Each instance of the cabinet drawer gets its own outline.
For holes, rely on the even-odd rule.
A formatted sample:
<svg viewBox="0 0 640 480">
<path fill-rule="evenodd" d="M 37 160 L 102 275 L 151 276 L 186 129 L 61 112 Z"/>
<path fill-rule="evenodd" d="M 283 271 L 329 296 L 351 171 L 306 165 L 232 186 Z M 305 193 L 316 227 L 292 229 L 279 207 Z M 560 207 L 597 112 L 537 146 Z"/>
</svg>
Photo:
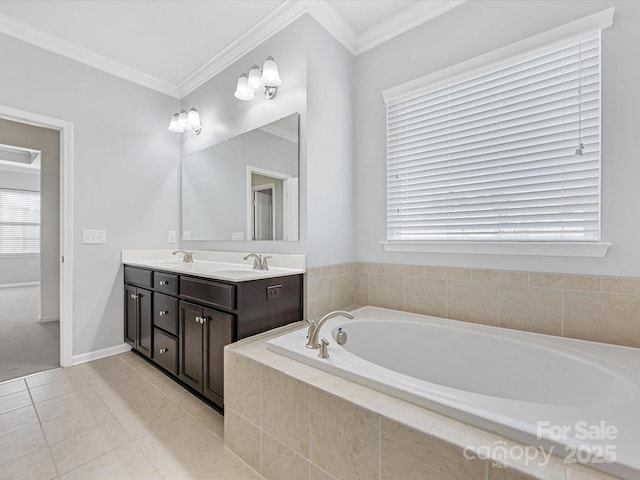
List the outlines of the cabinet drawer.
<svg viewBox="0 0 640 480">
<path fill-rule="evenodd" d="M 154 282 L 154 289 L 163 292 L 178 295 L 178 277 L 179 276 L 165 273 L 155 272 L 153 280 Z"/>
<path fill-rule="evenodd" d="M 159 365 L 174 375 L 178 375 L 178 342 L 177 338 L 162 332 L 159 328 L 154 328 L 154 353 L 153 360 Z"/>
<path fill-rule="evenodd" d="M 178 336 L 178 299 L 170 296 L 155 292 L 154 295 L 153 320 L 154 326 L 158 327 L 174 335 Z"/>
<path fill-rule="evenodd" d="M 228 309 L 235 309 L 236 303 L 236 289 L 235 285 L 225 284 L 213 281 L 181 276 L 180 279 L 180 292 L 181 296 L 202 303 L 210 305 L 219 306 Z"/>
<path fill-rule="evenodd" d="M 151 288 L 152 284 L 153 272 L 149 270 L 125 266 L 124 275 L 125 283 L 137 285 L 149 288 Z"/>
</svg>

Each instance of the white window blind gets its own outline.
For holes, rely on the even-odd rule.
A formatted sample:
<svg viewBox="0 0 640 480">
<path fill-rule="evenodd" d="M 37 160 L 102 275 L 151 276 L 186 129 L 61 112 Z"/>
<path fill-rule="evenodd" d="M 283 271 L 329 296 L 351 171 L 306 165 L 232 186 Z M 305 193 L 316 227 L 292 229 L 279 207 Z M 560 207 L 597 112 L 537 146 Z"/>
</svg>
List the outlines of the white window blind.
<svg viewBox="0 0 640 480">
<path fill-rule="evenodd" d="M 528 52 L 455 78 L 395 99 L 387 99 L 387 241 L 493 241 L 580 242 L 600 240 L 600 32 L 596 31 Z"/>
<path fill-rule="evenodd" d="M 40 248 L 40 192 L 0 189 L 0 254 L 39 254 Z"/>
</svg>

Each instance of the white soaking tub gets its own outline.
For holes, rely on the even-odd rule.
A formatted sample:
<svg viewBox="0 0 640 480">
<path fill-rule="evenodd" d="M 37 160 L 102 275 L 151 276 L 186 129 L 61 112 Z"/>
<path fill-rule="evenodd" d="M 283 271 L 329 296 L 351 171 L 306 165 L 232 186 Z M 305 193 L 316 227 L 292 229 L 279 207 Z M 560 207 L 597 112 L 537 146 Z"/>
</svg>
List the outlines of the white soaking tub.
<svg viewBox="0 0 640 480">
<path fill-rule="evenodd" d="M 364 307 L 353 312 L 356 318 L 336 317 L 326 322 L 319 336 L 329 339 L 329 359 L 318 358 L 318 350 L 306 349 L 306 328 L 269 340 L 268 349 L 321 369 L 485 429 L 491 430 L 533 446 L 543 447 L 571 462 L 586 463 L 591 467 L 628 479 L 640 479 L 640 350 L 636 349 L 480 325 L 372 307 Z M 348 334 L 348 340 L 342 347 L 335 340 L 339 327 Z"/>
</svg>

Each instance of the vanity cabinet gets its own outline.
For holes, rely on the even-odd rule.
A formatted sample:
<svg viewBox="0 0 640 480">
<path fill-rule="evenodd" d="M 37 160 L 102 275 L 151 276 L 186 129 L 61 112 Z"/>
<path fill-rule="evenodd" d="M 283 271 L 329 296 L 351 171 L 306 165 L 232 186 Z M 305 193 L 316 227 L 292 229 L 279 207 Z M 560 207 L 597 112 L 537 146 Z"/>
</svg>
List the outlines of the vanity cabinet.
<svg viewBox="0 0 640 480">
<path fill-rule="evenodd" d="M 125 265 L 125 339 L 135 351 L 147 357 L 157 366 L 194 392 L 222 411 L 224 403 L 223 384 L 223 347 L 240 339 L 300 320 L 302 316 L 302 274 L 238 282 L 231 282 Z"/>
<path fill-rule="evenodd" d="M 225 345 L 233 342 L 235 317 L 230 314 L 188 302 L 180 301 L 180 379 L 218 405 L 223 402 L 223 350 Z"/>
<path fill-rule="evenodd" d="M 125 286 L 125 330 L 124 335 L 125 341 L 139 352 L 148 357 L 152 357 L 152 337 L 153 333 L 152 318 L 152 292 L 147 289 L 136 286 L 128 282 Z M 136 277 L 128 279 L 132 282 L 138 282 L 146 286 L 145 283 Z"/>
</svg>

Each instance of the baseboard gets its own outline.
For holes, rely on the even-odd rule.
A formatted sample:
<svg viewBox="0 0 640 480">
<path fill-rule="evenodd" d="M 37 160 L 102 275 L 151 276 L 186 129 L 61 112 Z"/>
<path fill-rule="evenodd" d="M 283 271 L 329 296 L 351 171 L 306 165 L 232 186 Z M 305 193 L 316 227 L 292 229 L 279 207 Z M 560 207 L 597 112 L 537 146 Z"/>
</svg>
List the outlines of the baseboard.
<svg viewBox="0 0 640 480">
<path fill-rule="evenodd" d="M 57 322 L 60 320 L 59 315 L 53 315 L 51 316 L 39 316 L 39 323 L 46 323 Z"/>
<path fill-rule="evenodd" d="M 131 350 L 131 346 L 127 344 L 122 344 L 116 346 L 82 354 L 72 356 L 72 365 L 77 365 L 99 359 L 127 352 Z"/>
<path fill-rule="evenodd" d="M 9 288 L 25 287 L 32 286 L 39 286 L 41 282 L 27 282 L 25 283 L 5 284 L 0 284 L 0 289 Z"/>
</svg>

